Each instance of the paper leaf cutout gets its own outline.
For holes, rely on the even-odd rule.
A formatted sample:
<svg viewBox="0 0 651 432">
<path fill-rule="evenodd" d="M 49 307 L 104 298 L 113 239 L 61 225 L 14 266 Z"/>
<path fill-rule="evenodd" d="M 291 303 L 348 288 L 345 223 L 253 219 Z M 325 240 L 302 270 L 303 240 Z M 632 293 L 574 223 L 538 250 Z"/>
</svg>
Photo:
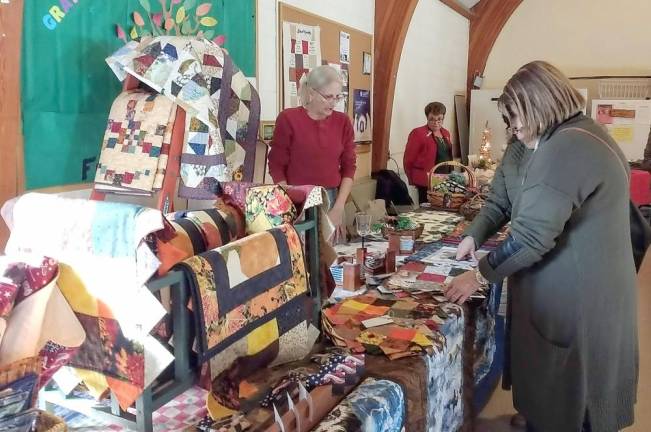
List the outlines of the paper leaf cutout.
<svg viewBox="0 0 651 432">
<path fill-rule="evenodd" d="M 133 27 L 130 32 L 130 35 L 131 39 L 137 39 L 138 37 L 138 33 L 136 27 Z"/>
<path fill-rule="evenodd" d="M 141 36 L 146 37 L 150 36 L 152 35 L 150 31 L 148 30 L 143 30 Z"/>
<path fill-rule="evenodd" d="M 171 18 L 167 18 L 165 22 L 165 30 L 171 30 L 174 26 L 174 20 Z"/>
<path fill-rule="evenodd" d="M 185 9 L 182 5 L 178 10 L 176 14 L 176 23 L 180 24 L 184 20 L 185 16 Z"/>
<path fill-rule="evenodd" d="M 116 24 L 116 34 L 118 38 L 122 40 L 126 43 L 126 34 L 122 27 L 118 24 Z"/>
<path fill-rule="evenodd" d="M 191 9 L 195 6 L 195 0 L 185 0 L 183 4 L 184 7 L 186 11 L 190 10 Z"/>
<path fill-rule="evenodd" d="M 151 10 L 151 8 L 149 0 L 139 0 L 140 5 L 148 12 L 152 11 Z"/>
<path fill-rule="evenodd" d="M 152 15 L 152 20 L 155 24 L 156 26 L 161 27 L 162 23 L 162 13 L 157 13 Z"/>
<path fill-rule="evenodd" d="M 211 40 L 214 36 L 214 30 L 207 30 L 204 34 L 204 38 L 208 40 Z"/>
<path fill-rule="evenodd" d="M 145 24 L 145 23 L 141 15 L 136 11 L 134 11 L 133 14 L 133 19 L 136 25 L 140 27 L 144 26 Z"/>
<path fill-rule="evenodd" d="M 186 19 L 183 23 L 181 30 L 181 33 L 184 35 L 190 35 L 192 32 L 192 27 L 189 21 L 187 20 Z"/>
<path fill-rule="evenodd" d="M 222 46 L 225 42 L 226 38 L 224 35 L 219 35 L 213 39 L 213 43 L 214 41 L 217 45 Z"/>
<path fill-rule="evenodd" d="M 172 3 L 170 4 L 175 5 L 181 3 L 182 0 L 172 0 Z"/>
<path fill-rule="evenodd" d="M 207 16 L 202 18 L 201 17 L 200 23 L 205 26 L 208 27 L 212 27 L 216 26 L 218 22 L 217 21 L 216 19 L 212 17 Z"/>
<path fill-rule="evenodd" d="M 200 5 L 199 5 L 196 10 L 196 16 L 203 16 L 208 14 L 212 6 L 212 4 L 208 3 L 204 3 Z"/>
</svg>

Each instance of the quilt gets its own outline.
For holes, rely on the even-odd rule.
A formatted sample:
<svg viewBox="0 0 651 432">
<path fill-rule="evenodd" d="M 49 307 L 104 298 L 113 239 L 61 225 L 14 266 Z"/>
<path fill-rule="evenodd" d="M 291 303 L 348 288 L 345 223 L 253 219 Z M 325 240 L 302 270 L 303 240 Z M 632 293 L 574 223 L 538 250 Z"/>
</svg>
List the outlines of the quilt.
<svg viewBox="0 0 651 432">
<path fill-rule="evenodd" d="M 111 108 L 95 178 L 96 190 L 105 192 L 140 193 L 150 194 L 162 187 L 169 154 L 172 130 L 176 112 L 176 106 L 171 100 L 161 95 L 140 90 L 122 92 L 115 100 Z"/>
<path fill-rule="evenodd" d="M 327 415 L 313 431 L 318 432 L 350 432 L 361 431 L 388 432 L 400 432 L 403 427 L 405 412 L 404 394 L 400 386 L 392 381 L 367 378 L 349 395 Z"/>
<path fill-rule="evenodd" d="M 427 353 L 431 354 L 443 351 L 446 343 L 444 333 L 440 331 L 440 326 L 453 316 L 460 316 L 462 312 L 461 308 L 442 299 L 434 297 L 427 301 L 411 299 L 399 299 L 392 296 L 384 296 L 374 291 L 367 294 L 348 299 L 323 310 L 323 327 L 326 334 L 336 346 L 346 347 L 355 352 L 367 352 L 371 354 L 383 354 L 393 360 L 399 358 Z M 364 321 L 380 317 L 388 319 L 387 323 L 371 327 Z"/>
<path fill-rule="evenodd" d="M 59 262 L 58 286 L 86 331 L 87 337 L 71 364 L 77 367 L 77 375 L 98 397 L 111 388 L 123 408 L 130 406 L 142 392 L 174 358 L 158 341 L 148 334 L 165 314 L 165 310 L 144 284 L 156 271 L 160 263 L 144 240 L 163 227 L 163 217 L 160 211 L 127 204 L 71 199 L 45 194 L 29 193 L 5 205 L 2 216 L 7 215 L 11 233 L 6 249 L 9 254 L 27 253 L 51 257 Z"/>
<path fill-rule="evenodd" d="M 175 36 L 160 36 L 153 38 L 145 38 L 140 42 L 131 41 L 107 59 L 109 65 L 121 81 L 130 73 L 186 110 L 185 140 L 181 163 L 181 180 L 179 195 L 186 198 L 201 199 L 213 199 L 215 184 L 221 181 L 251 181 L 253 177 L 256 144 L 260 115 L 260 102 L 257 92 L 223 49 L 213 42 L 202 38 Z"/>
<path fill-rule="evenodd" d="M 239 409 L 238 389 L 241 381 L 259 368 L 302 358 L 309 353 L 308 323 L 311 313 L 311 302 L 308 296 L 308 282 L 302 247 L 298 234 L 289 224 L 268 231 L 252 235 L 214 250 L 189 258 L 178 266 L 189 278 L 198 339 L 197 347 L 200 361 L 210 361 L 213 384 L 208 406 L 214 419 L 232 414 Z"/>
</svg>

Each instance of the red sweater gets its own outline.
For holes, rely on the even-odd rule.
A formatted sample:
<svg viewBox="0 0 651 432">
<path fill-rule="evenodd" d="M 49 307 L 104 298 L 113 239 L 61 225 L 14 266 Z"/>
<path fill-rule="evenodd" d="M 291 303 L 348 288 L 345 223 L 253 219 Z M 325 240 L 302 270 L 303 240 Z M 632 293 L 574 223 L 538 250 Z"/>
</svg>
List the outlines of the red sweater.
<svg viewBox="0 0 651 432">
<path fill-rule="evenodd" d="M 334 112 L 328 117 L 322 120 L 315 120 L 310 118 L 303 106 L 282 111 L 277 118 L 269 156 L 269 171 L 275 183 L 285 181 L 290 185 L 314 185 L 328 188 L 339 187 L 342 179 L 346 177 L 353 178 L 356 168 L 356 156 L 352 125 L 348 116 L 339 112 Z"/>
<path fill-rule="evenodd" d="M 428 176 L 429 172 L 437 163 L 437 142 L 433 139 L 432 134 L 427 125 L 413 129 L 409 135 L 403 159 L 403 165 L 410 184 L 424 187 L 428 187 Z M 448 130 L 441 128 L 441 135 L 450 149 L 451 154 L 451 143 L 450 134 Z"/>
</svg>

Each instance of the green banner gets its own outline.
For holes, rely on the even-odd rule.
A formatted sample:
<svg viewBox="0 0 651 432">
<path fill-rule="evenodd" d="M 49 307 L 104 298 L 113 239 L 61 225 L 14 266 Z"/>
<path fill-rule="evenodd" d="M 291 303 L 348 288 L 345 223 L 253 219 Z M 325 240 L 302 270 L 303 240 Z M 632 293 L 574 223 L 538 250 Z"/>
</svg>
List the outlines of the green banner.
<svg viewBox="0 0 651 432">
<path fill-rule="evenodd" d="M 227 49 L 246 76 L 255 77 L 255 0 L 28 0 L 24 6 L 22 58 L 22 106 L 26 188 L 30 189 L 92 181 L 111 104 L 121 89 L 121 85 L 104 60 L 128 40 L 152 34 L 194 34 L 201 31 L 205 37 L 215 40 Z"/>
</svg>

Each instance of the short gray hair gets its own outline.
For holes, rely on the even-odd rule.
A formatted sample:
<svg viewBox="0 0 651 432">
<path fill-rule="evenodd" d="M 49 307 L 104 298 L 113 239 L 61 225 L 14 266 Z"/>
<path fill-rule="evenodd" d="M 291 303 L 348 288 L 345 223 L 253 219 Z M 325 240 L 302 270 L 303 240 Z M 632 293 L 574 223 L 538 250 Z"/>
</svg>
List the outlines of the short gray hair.
<svg viewBox="0 0 651 432">
<path fill-rule="evenodd" d="M 317 90 L 335 82 L 342 84 L 342 79 L 340 73 L 333 67 L 327 65 L 323 65 L 315 68 L 301 78 L 299 83 L 298 96 L 302 106 L 306 106 L 310 101 L 310 96 L 309 89 Z"/>
</svg>

